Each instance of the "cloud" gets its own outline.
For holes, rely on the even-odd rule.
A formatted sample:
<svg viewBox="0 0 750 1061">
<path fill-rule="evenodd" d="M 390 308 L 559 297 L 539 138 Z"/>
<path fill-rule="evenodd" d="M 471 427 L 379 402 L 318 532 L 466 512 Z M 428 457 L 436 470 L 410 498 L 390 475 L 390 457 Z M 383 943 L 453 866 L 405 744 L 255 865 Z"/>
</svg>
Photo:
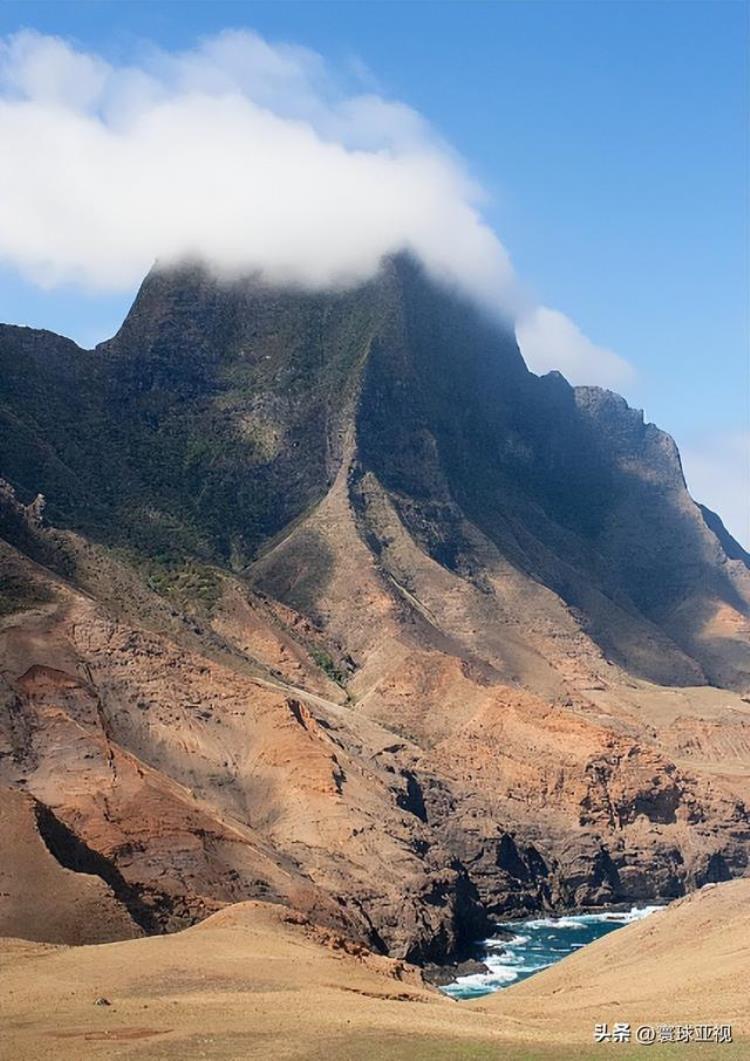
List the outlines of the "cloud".
<svg viewBox="0 0 750 1061">
<path fill-rule="evenodd" d="M 686 480 L 692 497 L 719 514 L 728 530 L 746 549 L 750 550 L 750 431 L 738 430 L 693 440 L 681 448 L 681 457 Z"/>
<path fill-rule="evenodd" d="M 625 360 L 610 350 L 596 345 L 563 312 L 544 306 L 537 306 L 520 316 L 516 323 L 516 336 L 527 365 L 536 373 L 543 374 L 554 369 L 562 372 L 571 383 L 603 386 L 618 389 L 630 383 L 635 375 L 633 367 Z"/>
<path fill-rule="evenodd" d="M 190 51 L 174 55 L 150 48 L 133 65 L 116 67 L 57 38 L 24 31 L 0 44 L 0 256 L 37 284 L 49 286 L 72 281 L 96 290 L 123 290 L 137 283 L 156 258 L 168 263 L 198 254 L 226 273 L 260 271 L 268 280 L 318 286 L 352 282 L 372 274 L 385 254 L 409 248 L 431 269 L 496 305 L 512 301 L 514 277 L 505 249 L 479 215 L 480 194 L 459 160 L 413 109 L 339 82 L 318 54 L 292 45 L 271 45 L 250 31 L 225 32 Z"/>
<path fill-rule="evenodd" d="M 575 382 L 618 384 L 629 379 L 630 367 L 610 351 L 595 347 L 564 314 L 541 306 L 534 311 L 516 279 L 506 249 L 481 217 L 482 191 L 470 178 L 462 161 L 416 110 L 383 96 L 368 69 L 350 59 L 343 74 L 332 69 L 316 52 L 291 44 L 271 44 L 251 31 L 225 31 L 180 54 L 143 46 L 133 62 L 116 65 L 58 38 L 25 31 L 0 40 L 0 259 L 41 288 L 74 284 L 91 292 L 132 291 L 157 258 L 165 265 L 195 256 L 206 260 L 221 274 L 259 273 L 269 281 L 317 287 L 350 284 L 372 276 L 384 255 L 410 249 L 435 275 L 449 280 L 510 319 L 523 310 L 517 337 L 533 370 L 560 369 Z"/>
</svg>

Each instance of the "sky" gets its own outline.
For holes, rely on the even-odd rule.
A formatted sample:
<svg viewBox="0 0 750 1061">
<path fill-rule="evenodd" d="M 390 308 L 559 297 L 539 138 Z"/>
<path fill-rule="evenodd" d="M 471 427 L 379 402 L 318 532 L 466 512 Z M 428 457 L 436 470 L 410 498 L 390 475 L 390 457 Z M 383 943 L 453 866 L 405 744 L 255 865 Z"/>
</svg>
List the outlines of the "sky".
<svg viewBox="0 0 750 1061">
<path fill-rule="evenodd" d="M 204 249 L 229 271 L 259 266 L 272 278 L 324 285 L 368 274 L 377 258 L 401 240 L 414 248 L 432 269 L 516 318 L 518 339 L 532 369 L 560 368 L 574 382 L 610 385 L 678 440 L 692 496 L 718 511 L 733 534 L 750 547 L 750 357 L 748 351 L 748 6 L 731 0 L 593 2 L 305 3 L 17 3 L 5 0 L 0 18 L 0 320 L 59 330 L 89 347 L 116 331 L 150 261 Z M 208 180 L 218 189 L 213 208 L 195 209 Z"/>
</svg>

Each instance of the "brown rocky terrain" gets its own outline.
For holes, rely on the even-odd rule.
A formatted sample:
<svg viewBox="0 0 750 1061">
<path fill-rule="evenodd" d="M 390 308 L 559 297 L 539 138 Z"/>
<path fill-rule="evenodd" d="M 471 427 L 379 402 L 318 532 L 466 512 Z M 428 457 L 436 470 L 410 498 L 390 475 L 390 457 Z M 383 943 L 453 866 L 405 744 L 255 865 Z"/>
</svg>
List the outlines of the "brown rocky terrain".
<svg viewBox="0 0 750 1061">
<path fill-rule="evenodd" d="M 76 872 L 63 868 L 42 839 L 41 830 L 46 829 L 45 812 L 33 799 L 18 791 L 2 789 L 0 801 L 0 832 L 2 856 L 0 867 L 0 935 L 75 945 L 136 937 L 143 934 L 126 909 L 103 880 L 98 875 Z"/>
<path fill-rule="evenodd" d="M 11 876 L 44 861 L 39 902 L 57 890 L 55 942 L 75 942 L 85 901 L 117 912 L 102 920 L 101 940 L 178 929 L 238 901 L 278 902 L 381 954 L 412 961 L 445 961 L 467 952 L 499 914 L 675 896 L 747 872 L 750 783 L 750 574 L 741 547 L 687 493 L 673 442 L 615 395 L 528 373 L 508 332 L 429 280 L 409 260 L 397 260 L 361 289 L 325 295 L 272 291 L 250 282 L 221 286 L 200 268 L 150 275 L 119 335 L 93 352 L 31 329 L 0 328 L 0 524 L 3 589 L 0 612 L 0 778 L 21 817 L 4 832 Z M 34 903 L 25 922 L 17 890 L 0 895 L 0 916 L 16 935 L 37 938 Z M 67 884 L 56 888 L 47 855 Z"/>
</svg>

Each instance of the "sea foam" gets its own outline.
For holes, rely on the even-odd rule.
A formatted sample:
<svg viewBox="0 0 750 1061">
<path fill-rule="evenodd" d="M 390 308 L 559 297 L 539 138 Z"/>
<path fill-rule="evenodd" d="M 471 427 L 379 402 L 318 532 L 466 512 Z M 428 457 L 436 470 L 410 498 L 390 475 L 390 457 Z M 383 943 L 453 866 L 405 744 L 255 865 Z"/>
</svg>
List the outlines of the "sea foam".
<svg viewBox="0 0 750 1061">
<path fill-rule="evenodd" d="M 449 995 L 457 999 L 475 998 L 509 986 L 551 965 L 613 930 L 652 914 L 660 906 L 650 905 L 623 910 L 608 910 L 591 913 L 527 919 L 523 921 L 501 922 L 497 927 L 514 933 L 512 938 L 489 938 L 483 942 L 483 960 L 489 971 L 461 977 L 442 989 Z"/>
</svg>

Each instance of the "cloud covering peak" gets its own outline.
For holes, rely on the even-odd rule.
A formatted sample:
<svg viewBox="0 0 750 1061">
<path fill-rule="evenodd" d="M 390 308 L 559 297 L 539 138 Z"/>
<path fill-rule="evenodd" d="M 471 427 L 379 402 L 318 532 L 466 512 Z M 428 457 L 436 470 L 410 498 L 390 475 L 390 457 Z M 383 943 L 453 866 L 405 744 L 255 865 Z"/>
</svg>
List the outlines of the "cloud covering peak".
<svg viewBox="0 0 750 1061">
<path fill-rule="evenodd" d="M 320 286 L 357 281 L 373 273 L 384 254 L 410 249 L 435 273 L 450 278 L 484 300 L 510 307 L 515 282 L 505 249 L 477 212 L 480 193 L 460 162 L 413 109 L 370 92 L 347 90 L 315 53 L 292 45 L 271 45 L 248 31 L 227 31 L 186 52 L 174 55 L 150 48 L 132 65 L 115 66 L 62 40 L 24 31 L 0 44 L 0 256 L 41 286 L 73 281 L 98 290 L 123 290 L 140 280 L 155 258 L 167 262 L 200 255 L 224 273 L 258 271 L 271 281 Z"/>
<path fill-rule="evenodd" d="M 416 111 L 375 91 L 367 71 L 339 75 L 316 52 L 291 44 L 271 44 L 250 30 L 227 30 L 179 54 L 144 45 L 135 60 L 117 65 L 59 38 L 26 30 L 0 41 L 0 259 L 40 288 L 71 284 L 93 293 L 134 290 L 156 259 L 164 265 L 200 258 L 222 275 L 257 273 L 272 282 L 317 288 L 353 284 L 373 275 L 385 255 L 410 250 L 436 276 L 449 281 L 508 318 L 518 318 L 518 340 L 530 369 L 543 372 L 556 367 L 576 382 L 616 385 L 628 379 L 628 365 L 611 352 L 598 348 L 562 313 L 533 305 L 515 278 L 506 249 L 481 216 L 482 193 L 457 155 Z"/>
</svg>

